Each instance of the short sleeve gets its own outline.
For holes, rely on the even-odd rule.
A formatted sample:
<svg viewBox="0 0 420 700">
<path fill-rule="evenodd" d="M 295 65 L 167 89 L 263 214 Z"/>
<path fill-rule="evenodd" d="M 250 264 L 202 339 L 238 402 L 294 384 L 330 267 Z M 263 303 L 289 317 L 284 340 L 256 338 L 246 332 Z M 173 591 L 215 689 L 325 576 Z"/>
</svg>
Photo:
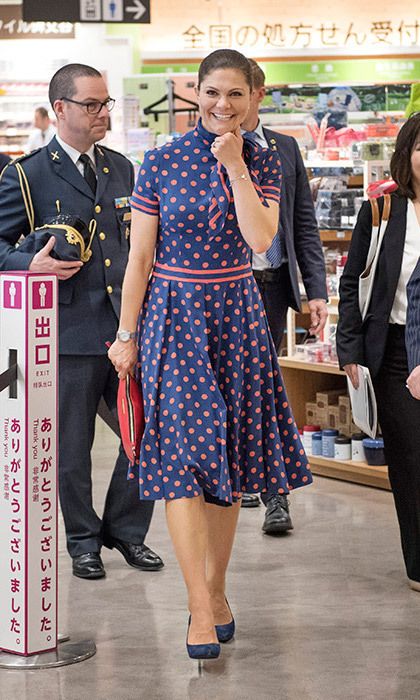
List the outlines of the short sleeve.
<svg viewBox="0 0 420 700">
<path fill-rule="evenodd" d="M 265 198 L 279 203 L 280 199 L 282 171 L 279 155 L 277 152 L 271 149 L 267 149 L 265 159 L 262 168 L 262 176 L 260 182 L 261 189 Z"/>
<path fill-rule="evenodd" d="M 138 174 L 137 180 L 130 200 L 131 207 L 144 213 L 154 216 L 159 215 L 159 207 L 160 197 L 158 191 L 159 151 L 156 149 L 146 152 L 146 153 Z"/>
</svg>

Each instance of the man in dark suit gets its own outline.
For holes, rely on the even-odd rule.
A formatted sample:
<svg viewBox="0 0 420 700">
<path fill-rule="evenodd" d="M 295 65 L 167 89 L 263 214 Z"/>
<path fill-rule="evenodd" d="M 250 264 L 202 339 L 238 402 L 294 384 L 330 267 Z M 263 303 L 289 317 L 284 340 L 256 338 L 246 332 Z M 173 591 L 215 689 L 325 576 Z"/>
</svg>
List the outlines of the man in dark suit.
<svg viewBox="0 0 420 700">
<path fill-rule="evenodd" d="M 107 356 L 107 344 L 116 337 L 120 309 L 121 287 L 128 256 L 130 213 L 128 199 L 133 187 L 133 167 L 123 155 L 97 144 L 105 135 L 108 123 L 108 113 L 114 104 L 100 73 L 93 68 L 79 64 L 70 64 L 60 69 L 52 78 L 49 90 L 50 101 L 57 118 L 57 135 L 49 144 L 18 161 L 26 177 L 31 201 L 23 197 L 16 162 L 9 165 L 4 172 L 0 184 L 0 270 L 25 270 L 57 274 L 59 281 L 59 481 L 60 501 L 65 524 L 68 550 L 73 560 L 73 575 L 89 579 L 103 578 L 105 571 L 100 554 L 102 545 L 119 550 L 130 565 L 143 570 L 157 570 L 163 566 L 162 559 L 143 544 L 152 516 L 152 503 L 139 501 L 138 484 L 126 480 L 127 460 L 121 447 L 108 490 L 102 519 L 98 517 L 92 505 L 91 454 L 98 405 L 102 396 L 111 411 L 115 412 L 118 378 Z M 92 243 L 92 257 L 88 263 L 59 261 L 49 255 L 55 242 L 52 237 L 42 250 L 34 255 L 20 251 L 15 246 L 20 236 L 50 221 L 57 213 L 75 215 L 97 228 Z"/>
<path fill-rule="evenodd" d="M 310 333 L 317 334 L 324 328 L 327 317 L 327 297 L 325 264 L 306 171 L 295 139 L 262 127 L 259 117 L 259 107 L 265 95 L 265 75 L 256 62 L 250 59 L 253 82 L 250 110 L 242 127 L 261 145 L 278 151 L 282 165 L 282 177 L 279 230 L 270 249 L 264 254 L 253 254 L 253 269 L 264 303 L 270 328 L 276 348 L 280 347 L 286 323 L 287 311 L 289 307 L 300 310 L 301 306 L 298 282 L 297 265 L 300 269 L 307 296 L 311 320 Z M 287 496 L 278 495 L 267 501 L 262 495 L 262 499 L 266 506 L 266 514 L 262 530 L 268 534 L 275 534 L 293 529 Z M 242 506 L 258 504 L 258 496 L 244 495 Z"/>
</svg>

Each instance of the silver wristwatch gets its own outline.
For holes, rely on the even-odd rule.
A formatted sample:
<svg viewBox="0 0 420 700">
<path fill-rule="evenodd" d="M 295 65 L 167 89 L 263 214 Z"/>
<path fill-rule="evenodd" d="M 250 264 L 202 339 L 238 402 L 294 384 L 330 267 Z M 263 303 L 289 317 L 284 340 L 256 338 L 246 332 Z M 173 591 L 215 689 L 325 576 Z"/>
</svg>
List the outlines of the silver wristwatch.
<svg viewBox="0 0 420 700">
<path fill-rule="evenodd" d="M 123 342 L 127 342 L 132 339 L 136 338 L 137 334 L 136 332 L 132 332 L 125 330 L 118 330 L 117 335 L 116 334 L 117 339 Z"/>
</svg>

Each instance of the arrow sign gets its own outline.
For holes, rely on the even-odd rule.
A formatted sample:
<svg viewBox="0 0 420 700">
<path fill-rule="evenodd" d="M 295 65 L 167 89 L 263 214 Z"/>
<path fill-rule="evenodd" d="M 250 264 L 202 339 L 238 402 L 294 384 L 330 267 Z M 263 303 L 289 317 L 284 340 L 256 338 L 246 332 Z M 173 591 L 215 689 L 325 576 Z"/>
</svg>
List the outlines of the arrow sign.
<svg viewBox="0 0 420 700">
<path fill-rule="evenodd" d="M 125 7 L 125 12 L 128 13 L 133 13 L 132 20 L 139 21 L 146 11 L 146 8 L 141 1 L 142 0 L 134 0 L 134 5 Z"/>
<path fill-rule="evenodd" d="M 103 0 L 65 0 L 65 2 L 57 2 L 57 0 L 22 0 L 23 19 L 27 22 L 37 21 L 103 23 L 150 23 L 150 0 Z"/>
</svg>

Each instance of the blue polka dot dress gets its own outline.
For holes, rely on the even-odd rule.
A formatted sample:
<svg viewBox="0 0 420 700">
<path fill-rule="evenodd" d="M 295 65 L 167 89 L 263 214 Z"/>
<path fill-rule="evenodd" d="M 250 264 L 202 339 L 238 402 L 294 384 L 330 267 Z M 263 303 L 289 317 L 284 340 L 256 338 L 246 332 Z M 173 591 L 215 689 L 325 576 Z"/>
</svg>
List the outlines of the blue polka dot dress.
<svg viewBox="0 0 420 700">
<path fill-rule="evenodd" d="M 312 478 L 283 384 L 262 301 L 250 265 L 250 250 L 239 230 L 229 178 L 209 149 L 216 135 L 206 132 L 200 121 L 195 129 L 174 142 L 146 153 L 131 200 L 132 207 L 152 216 L 160 216 L 155 266 L 148 286 L 139 322 L 139 360 L 145 408 L 145 429 L 141 444 L 139 463 L 140 498 L 146 500 L 173 499 L 203 495 L 207 502 L 229 506 L 245 491 L 250 493 L 287 494 L 290 490 L 310 483 Z M 264 204 L 270 199 L 279 201 L 281 168 L 277 153 L 244 141 L 244 157 L 255 188 Z"/>
</svg>

